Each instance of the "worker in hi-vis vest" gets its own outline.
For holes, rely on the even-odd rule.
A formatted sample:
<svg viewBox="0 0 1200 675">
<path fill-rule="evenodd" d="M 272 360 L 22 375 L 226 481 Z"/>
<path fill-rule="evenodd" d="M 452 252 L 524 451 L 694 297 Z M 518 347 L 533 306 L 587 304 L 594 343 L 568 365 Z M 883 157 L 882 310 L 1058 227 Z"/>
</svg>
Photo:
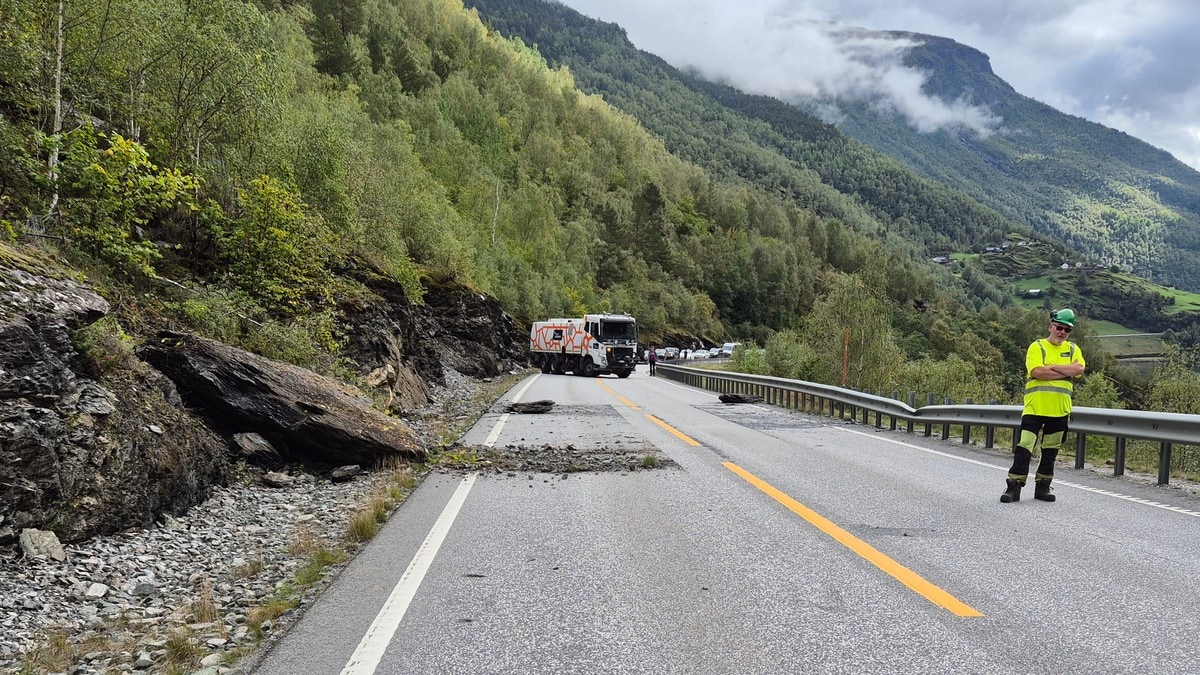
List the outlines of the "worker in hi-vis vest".
<svg viewBox="0 0 1200 675">
<path fill-rule="evenodd" d="M 1021 491 L 1027 480 L 1032 451 L 1041 435 L 1041 457 L 1035 477 L 1035 499 L 1052 502 L 1056 499 L 1051 490 L 1055 461 L 1067 431 L 1075 380 L 1083 376 L 1086 365 L 1084 357 L 1078 346 L 1067 340 L 1075 325 L 1075 313 L 1070 309 L 1061 309 L 1050 313 L 1049 337 L 1032 342 L 1026 353 L 1027 379 L 1019 438 L 1014 451 L 1014 460 L 1006 481 L 1007 488 L 999 500 L 1004 503 L 1019 501 Z"/>
</svg>

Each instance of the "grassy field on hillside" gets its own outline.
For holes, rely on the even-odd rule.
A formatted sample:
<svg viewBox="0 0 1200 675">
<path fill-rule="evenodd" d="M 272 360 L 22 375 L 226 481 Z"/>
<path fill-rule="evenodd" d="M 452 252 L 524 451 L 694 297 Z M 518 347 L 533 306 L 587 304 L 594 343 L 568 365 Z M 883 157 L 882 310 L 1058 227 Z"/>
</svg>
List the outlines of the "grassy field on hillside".
<svg viewBox="0 0 1200 675">
<path fill-rule="evenodd" d="M 1164 350 L 1164 343 L 1158 335 L 1113 335 L 1101 336 L 1102 343 L 1108 351 L 1119 358 L 1125 357 L 1162 354 Z"/>
<path fill-rule="evenodd" d="M 1158 286 L 1153 286 L 1156 291 L 1166 296 L 1175 298 L 1175 303 L 1164 310 L 1166 314 L 1173 314 L 1186 311 L 1200 311 L 1200 294 L 1178 290 L 1174 288 Z"/>
</svg>

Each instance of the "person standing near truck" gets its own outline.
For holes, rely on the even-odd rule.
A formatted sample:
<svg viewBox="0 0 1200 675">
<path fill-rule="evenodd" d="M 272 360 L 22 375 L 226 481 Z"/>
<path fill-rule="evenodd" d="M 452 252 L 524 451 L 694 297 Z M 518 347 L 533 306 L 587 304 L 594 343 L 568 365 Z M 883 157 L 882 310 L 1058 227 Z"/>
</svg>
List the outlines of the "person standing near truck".
<svg viewBox="0 0 1200 675">
<path fill-rule="evenodd" d="M 657 356 L 655 348 L 651 345 L 648 350 L 647 359 L 649 366 L 649 376 L 655 376 L 656 368 Z"/>
<path fill-rule="evenodd" d="M 1026 483 L 1032 452 L 1041 434 L 1041 457 L 1035 477 L 1035 499 L 1050 502 L 1057 500 L 1050 490 L 1057 454 L 1064 440 L 1071 411 L 1074 381 L 1084 376 L 1086 365 L 1082 352 L 1074 343 L 1067 340 L 1075 325 L 1075 313 L 1066 308 L 1050 313 L 1049 337 L 1034 341 L 1028 348 L 1026 358 L 1027 381 L 1018 442 L 1014 450 L 1014 460 L 1006 481 L 1006 490 L 999 499 L 1003 503 L 1019 502 L 1021 490 Z"/>
</svg>

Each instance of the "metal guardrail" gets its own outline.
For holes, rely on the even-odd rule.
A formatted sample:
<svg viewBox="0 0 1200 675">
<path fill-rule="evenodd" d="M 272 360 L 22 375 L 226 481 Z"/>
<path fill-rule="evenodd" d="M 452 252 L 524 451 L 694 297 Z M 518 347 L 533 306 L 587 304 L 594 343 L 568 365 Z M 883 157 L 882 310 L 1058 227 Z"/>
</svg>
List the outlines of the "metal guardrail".
<svg viewBox="0 0 1200 675">
<path fill-rule="evenodd" d="M 828 385 L 774 377 L 737 373 L 659 362 L 656 369 L 659 375 L 681 383 L 715 392 L 759 396 L 768 404 L 817 412 L 845 419 L 861 419 L 863 424 L 870 424 L 870 416 L 875 415 L 874 426 L 882 428 L 885 416 L 891 429 L 896 431 L 902 424 L 909 434 L 920 425 L 928 438 L 938 426 L 942 440 L 948 440 L 951 426 L 962 427 L 962 443 L 971 443 L 972 428 L 983 428 L 985 448 L 993 448 L 997 428 L 1019 430 L 1022 406 L 972 403 L 936 405 L 931 394 L 926 406 L 917 407 L 914 394 L 910 394 L 908 403 L 901 401 L 896 391 L 891 398 Z M 1069 429 L 1076 434 L 1075 469 L 1084 469 L 1087 435 L 1109 436 L 1115 438 L 1114 477 L 1125 474 L 1127 440 L 1159 441 L 1158 485 L 1167 485 L 1169 480 L 1173 444 L 1200 445 L 1200 415 L 1078 407 L 1073 408 Z M 1020 433 L 1013 433 L 1014 447 Z"/>
</svg>

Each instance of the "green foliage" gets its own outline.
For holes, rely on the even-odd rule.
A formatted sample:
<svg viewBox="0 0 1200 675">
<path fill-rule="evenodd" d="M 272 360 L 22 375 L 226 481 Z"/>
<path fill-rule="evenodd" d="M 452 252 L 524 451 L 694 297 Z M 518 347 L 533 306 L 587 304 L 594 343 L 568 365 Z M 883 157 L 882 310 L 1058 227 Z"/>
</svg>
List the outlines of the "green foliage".
<svg viewBox="0 0 1200 675">
<path fill-rule="evenodd" d="M 133 338 L 127 334 L 115 317 L 107 316 L 97 321 L 75 331 L 72 336 L 73 344 L 83 360 L 87 372 L 98 377 L 108 373 L 130 369 L 131 365 L 139 363 L 133 352 Z"/>
<path fill-rule="evenodd" d="M 74 244 L 110 263 L 120 273 L 154 277 L 152 262 L 162 257 L 154 243 L 141 238 L 142 231 L 175 208 L 196 209 L 192 196 L 201 186 L 196 178 L 173 169 L 161 168 L 150 161 L 149 154 L 141 144 L 118 135 L 96 134 L 89 126 L 67 135 L 66 153 L 61 166 L 65 200 L 62 209 L 62 216 Z"/>
<path fill-rule="evenodd" d="M 249 332 L 242 341 L 244 348 L 266 357 L 290 363 L 329 375 L 345 375 L 342 364 L 337 355 L 342 341 L 342 332 L 337 315 L 330 311 L 303 314 L 287 322 L 273 319 L 266 320 Z"/>
<path fill-rule="evenodd" d="M 840 384 L 862 390 L 888 389 L 897 379 L 897 370 L 903 362 L 902 352 L 894 341 L 889 319 L 889 307 L 882 292 L 866 283 L 861 277 L 843 274 L 833 276 L 830 292 L 817 302 L 805 320 L 802 332 L 804 339 L 814 350 L 816 358 L 813 370 L 818 382 Z"/>
<path fill-rule="evenodd" d="M 987 403 L 994 401 L 1001 403 L 1012 403 L 1011 398 L 997 381 L 982 379 L 978 376 L 976 366 L 956 354 L 951 354 L 941 359 L 927 357 L 904 363 L 892 386 L 881 389 L 888 392 L 895 390 L 907 397 L 908 392 L 915 392 L 918 406 L 926 404 L 929 394 L 933 395 L 936 403 L 940 404 L 947 398 L 956 403 L 962 403 L 969 399 L 977 403 Z"/>
<path fill-rule="evenodd" d="M 1149 410 L 1190 414 L 1200 414 L 1200 374 L 1197 370 L 1200 366 L 1200 350 L 1169 348 L 1167 361 L 1154 371 L 1144 404 Z"/>
<path fill-rule="evenodd" d="M 767 341 L 765 359 L 768 373 L 773 376 L 808 381 L 814 380 L 817 360 L 817 354 L 810 346 L 804 343 L 801 336 L 797 331 L 789 329 L 778 332 Z"/>
<path fill-rule="evenodd" d="M 186 323 L 193 333 L 231 345 L 240 345 L 246 325 L 253 323 L 253 317 L 260 317 L 264 312 L 242 291 L 222 288 L 205 287 L 193 290 L 195 294 L 180 302 L 167 304 L 167 308 Z"/>
<path fill-rule="evenodd" d="M 227 232 L 219 233 L 223 256 L 228 263 L 228 273 L 235 284 L 256 299 L 280 311 L 294 313 L 304 308 L 301 302 L 306 296 L 323 296 L 329 279 L 328 265 L 334 253 L 333 238 L 321 219 L 307 213 L 299 195 L 271 176 L 264 176 L 251 182 L 248 188 L 239 192 L 240 213 Z"/>
<path fill-rule="evenodd" d="M 1113 380 L 1101 373 L 1087 376 L 1082 383 L 1075 386 L 1075 392 L 1072 403 L 1077 406 L 1114 409 L 1122 409 L 1126 407 Z"/>
<path fill-rule="evenodd" d="M 736 347 L 731 356 L 730 365 L 731 369 L 742 373 L 762 375 L 772 374 L 770 370 L 770 366 L 764 350 L 752 344 L 743 344 Z"/>
</svg>

